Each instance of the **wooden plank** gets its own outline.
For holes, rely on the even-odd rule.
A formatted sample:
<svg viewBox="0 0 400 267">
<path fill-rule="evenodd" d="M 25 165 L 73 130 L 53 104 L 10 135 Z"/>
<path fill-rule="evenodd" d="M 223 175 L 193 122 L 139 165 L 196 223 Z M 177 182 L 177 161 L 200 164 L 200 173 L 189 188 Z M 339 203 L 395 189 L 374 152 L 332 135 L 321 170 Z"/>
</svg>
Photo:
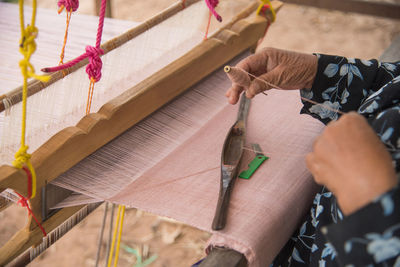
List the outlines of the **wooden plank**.
<svg viewBox="0 0 400 267">
<path fill-rule="evenodd" d="M 334 0 L 336 1 L 328 0 L 284 0 L 284 3 L 296 4 L 298 5 L 315 7 L 341 11 L 346 12 L 353 12 L 363 14 L 376 16 L 380 16 L 385 18 L 400 19 L 400 5 L 384 2 L 361 1 L 359 0 Z"/>
</svg>

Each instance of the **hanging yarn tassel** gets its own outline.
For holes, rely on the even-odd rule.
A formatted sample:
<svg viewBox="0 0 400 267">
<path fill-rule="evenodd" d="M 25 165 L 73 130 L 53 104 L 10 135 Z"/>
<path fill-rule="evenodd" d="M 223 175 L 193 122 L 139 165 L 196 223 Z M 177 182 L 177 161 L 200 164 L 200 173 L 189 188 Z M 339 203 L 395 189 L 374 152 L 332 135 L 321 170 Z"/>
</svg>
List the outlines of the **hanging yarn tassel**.
<svg viewBox="0 0 400 267">
<path fill-rule="evenodd" d="M 65 31 L 63 44 L 60 56 L 60 60 L 59 64 L 63 64 L 65 49 L 67 41 L 69 25 L 70 23 L 72 12 L 74 12 L 78 9 L 79 5 L 79 1 L 77 0 L 59 0 L 58 3 L 58 15 L 62 12 L 65 7 L 66 11 L 66 27 Z"/>
<path fill-rule="evenodd" d="M 66 11 L 69 11 L 74 12 L 78 9 L 79 5 L 79 1 L 77 0 L 59 0 L 58 3 L 57 2 L 59 8 L 58 13 L 60 14 L 63 10 L 65 7 Z"/>
<path fill-rule="evenodd" d="M 222 22 L 222 18 L 215 10 L 215 9 L 219 2 L 219 0 L 205 0 L 206 4 L 209 9 L 209 16 L 205 33 L 204 40 L 207 40 L 208 36 L 209 29 L 211 21 L 212 14 L 219 22 Z"/>
<path fill-rule="evenodd" d="M 104 52 L 100 47 L 105 15 L 106 5 L 106 0 L 102 0 L 99 15 L 99 22 L 96 39 L 96 47 L 90 46 L 86 46 L 86 52 L 80 56 L 64 64 L 60 65 L 56 67 L 46 68 L 42 69 L 43 72 L 52 72 L 62 70 L 73 66 L 86 58 L 90 59 L 86 69 L 90 81 L 88 93 L 88 97 L 86 109 L 86 114 L 90 113 L 91 106 L 93 93 L 94 89 L 94 84 L 100 80 L 101 78 L 102 61 L 101 60 L 100 55 L 104 54 Z"/>
<path fill-rule="evenodd" d="M 205 0 L 206 3 L 210 11 L 219 22 L 222 22 L 222 18 L 215 10 L 216 6 L 219 4 L 219 0 Z"/>
<path fill-rule="evenodd" d="M 87 53 L 89 59 L 89 63 L 86 67 L 86 73 L 88 74 L 90 81 L 88 93 L 88 96 L 86 108 L 86 114 L 90 113 L 91 106 L 94 88 L 94 84 L 101 79 L 101 75 L 102 63 L 100 56 L 105 52 L 100 48 L 93 47 L 91 46 L 87 46 L 86 49 L 86 55 Z"/>
<path fill-rule="evenodd" d="M 27 82 L 28 78 L 34 78 L 43 82 L 49 81 L 49 76 L 41 76 L 36 74 L 33 66 L 30 62 L 30 58 L 36 49 L 35 39 L 38 34 L 38 30 L 35 26 L 36 16 L 36 7 L 37 5 L 36 0 L 33 0 L 32 5 L 32 13 L 31 24 L 25 27 L 23 7 L 23 0 L 19 0 L 19 11 L 21 31 L 21 38 L 19 48 L 20 53 L 25 57 L 18 63 L 23 76 L 22 109 L 21 144 L 19 149 L 15 154 L 15 159 L 12 163 L 14 167 L 24 170 L 27 174 L 28 196 L 25 197 L 16 192 L 20 197 L 19 203 L 28 210 L 29 216 L 32 216 L 42 231 L 44 235 L 47 235 L 40 223 L 36 218 L 29 206 L 29 199 L 34 198 L 36 194 L 36 174 L 33 166 L 30 161 L 31 155 L 27 152 L 28 148 L 25 142 L 26 136 L 27 91 Z"/>
</svg>

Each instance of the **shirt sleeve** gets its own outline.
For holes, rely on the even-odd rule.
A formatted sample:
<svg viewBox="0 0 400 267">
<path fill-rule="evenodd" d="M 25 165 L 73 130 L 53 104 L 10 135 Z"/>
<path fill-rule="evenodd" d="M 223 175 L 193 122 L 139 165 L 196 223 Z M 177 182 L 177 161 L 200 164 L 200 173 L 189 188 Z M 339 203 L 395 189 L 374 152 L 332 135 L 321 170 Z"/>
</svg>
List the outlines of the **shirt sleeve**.
<svg viewBox="0 0 400 267">
<path fill-rule="evenodd" d="M 303 106 L 301 113 L 306 113 L 318 119 L 326 124 L 332 120 L 336 120 L 340 115 L 340 111 L 345 113 L 351 111 L 357 110 L 366 98 L 373 93 L 377 91 L 385 84 L 394 78 L 396 67 L 400 63 L 380 63 L 376 60 L 365 60 L 335 56 L 317 54 L 318 60 L 318 67 L 316 77 L 311 90 L 304 89 L 300 90 Z"/>
<path fill-rule="evenodd" d="M 400 189 L 396 187 L 378 198 L 363 208 L 348 216 L 336 224 L 332 224 L 321 228 L 321 231 L 325 236 L 328 242 L 335 248 L 337 260 L 341 265 L 350 266 L 398 266 L 400 263 L 400 214 L 398 211 L 400 208 Z"/>
</svg>

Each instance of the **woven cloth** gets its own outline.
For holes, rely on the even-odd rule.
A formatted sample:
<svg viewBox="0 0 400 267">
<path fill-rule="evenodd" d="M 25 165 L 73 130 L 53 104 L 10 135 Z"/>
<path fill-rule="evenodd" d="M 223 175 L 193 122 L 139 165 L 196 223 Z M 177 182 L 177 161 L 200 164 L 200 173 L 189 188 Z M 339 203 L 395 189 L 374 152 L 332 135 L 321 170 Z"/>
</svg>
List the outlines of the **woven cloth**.
<svg viewBox="0 0 400 267">
<path fill-rule="evenodd" d="M 305 165 L 305 155 L 311 151 L 313 141 L 321 132 L 324 125 L 308 116 L 298 114 L 301 106 L 298 91 L 281 91 L 271 90 L 267 96 L 259 95 L 252 102 L 247 124 L 246 147 L 251 147 L 250 143 L 258 143 L 270 159 L 263 164 L 249 180 L 237 179 L 231 198 L 226 226 L 224 230 L 214 232 L 208 247 L 222 246 L 234 249 L 244 254 L 252 267 L 267 266 L 284 245 L 298 225 L 310 206 L 316 187 Z M 110 201 L 169 217 L 204 230 L 212 232 L 211 225 L 218 197 L 220 180 L 220 171 L 218 167 L 220 163 L 222 146 L 229 129 L 236 119 L 238 105 L 232 106 L 227 104 L 224 108 L 190 138 L 152 168 L 114 197 Z M 254 153 L 246 150 L 243 156 L 241 170 L 246 169 L 247 164 L 255 157 Z M 229 87 L 229 81 L 222 81 L 219 86 Z"/>
</svg>

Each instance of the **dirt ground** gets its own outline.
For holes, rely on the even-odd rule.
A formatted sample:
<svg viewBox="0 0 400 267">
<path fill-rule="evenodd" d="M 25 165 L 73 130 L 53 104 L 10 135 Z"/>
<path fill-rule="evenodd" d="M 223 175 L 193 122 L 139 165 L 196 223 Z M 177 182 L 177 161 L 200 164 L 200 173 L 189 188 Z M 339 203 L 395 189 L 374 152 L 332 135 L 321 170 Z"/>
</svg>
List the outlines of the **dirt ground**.
<svg viewBox="0 0 400 267">
<path fill-rule="evenodd" d="M 306 52 L 316 52 L 332 54 L 338 54 L 350 57 L 375 58 L 379 56 L 395 36 L 400 34 L 400 21 L 391 20 L 366 16 L 323 10 L 292 5 L 285 5 L 278 14 L 277 21 L 273 24 L 261 46 L 269 46 Z M 208 238 L 209 234 L 193 228 L 133 209 L 129 209 L 126 216 L 122 240 L 122 244 L 138 251 L 144 258 L 157 257 L 154 262 L 149 265 L 137 264 L 136 257 L 125 249 L 121 249 L 119 266 L 136 266 L 173 267 L 189 266 L 204 256 L 204 246 Z M 103 205 L 38 258 L 29 266 L 94 266 L 99 232 L 104 209 Z M 168 6 L 173 0 L 134 1 L 130 0 L 112 0 L 112 7 L 113 17 L 121 19 L 141 21 Z M 0 222 L 11 221 L 16 223 L 0 226 L 0 243 L 4 242 L 13 233 L 24 224 L 26 213 L 22 208 L 13 207 L 0 214 Z M 81 1 L 79 12 L 87 14 L 94 14 L 94 1 Z M 56 0 L 40 0 L 38 6 L 46 8 L 56 9 Z M 104 266 L 104 256 L 100 266 Z"/>
</svg>

